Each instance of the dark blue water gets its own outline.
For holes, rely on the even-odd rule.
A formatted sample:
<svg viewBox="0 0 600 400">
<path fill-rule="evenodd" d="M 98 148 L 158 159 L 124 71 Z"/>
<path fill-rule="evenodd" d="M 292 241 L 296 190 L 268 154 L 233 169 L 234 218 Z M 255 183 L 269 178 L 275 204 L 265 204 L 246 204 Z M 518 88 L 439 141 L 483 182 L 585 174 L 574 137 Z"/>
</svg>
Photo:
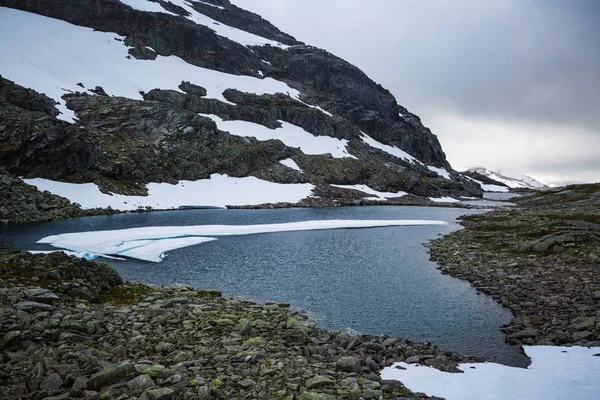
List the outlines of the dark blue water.
<svg viewBox="0 0 600 400">
<path fill-rule="evenodd" d="M 439 273 L 421 243 L 457 229 L 456 216 L 475 211 L 433 207 L 388 207 L 382 206 L 310 209 L 254 210 L 194 210 L 92 217 L 41 224 L 0 227 L 0 244 L 31 250 L 43 250 L 51 247 L 34 243 L 42 237 L 60 233 L 151 226 L 178 225 L 279 223 L 323 219 L 426 219 L 448 221 L 450 225 L 274 233 L 243 236 L 220 237 L 215 241 L 169 252 L 164 262 L 155 263 L 132 260 L 105 260 L 128 279 L 157 284 L 187 283 L 199 288 L 218 289 L 237 298 L 290 302 L 296 309 L 304 309 L 321 327 L 338 330 L 353 329 L 364 333 L 393 335 L 417 341 L 430 341 L 442 348 L 516 366 L 526 365 L 529 361 L 515 349 L 505 344 L 499 325 L 509 321 L 511 314 L 486 296 L 478 295 L 468 283 Z"/>
</svg>

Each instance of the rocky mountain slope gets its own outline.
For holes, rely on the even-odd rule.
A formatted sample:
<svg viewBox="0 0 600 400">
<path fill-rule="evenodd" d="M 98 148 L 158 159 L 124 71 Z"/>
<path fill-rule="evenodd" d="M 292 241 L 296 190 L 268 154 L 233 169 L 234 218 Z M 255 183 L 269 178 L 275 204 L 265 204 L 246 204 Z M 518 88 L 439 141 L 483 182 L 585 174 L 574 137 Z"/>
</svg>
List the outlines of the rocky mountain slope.
<svg viewBox="0 0 600 400">
<path fill-rule="evenodd" d="M 279 194 L 304 187 L 301 205 L 320 205 L 374 203 L 427 203 L 429 197 L 482 195 L 479 185 L 452 170 L 436 137 L 386 90 L 351 64 L 323 50 L 303 44 L 256 15 L 239 8 L 225 0 L 195 1 L 100 0 L 91 2 L 72 0 L 48 1 L 0 0 L 0 131 L 0 164 L 10 173 L 42 189 L 41 177 L 49 190 L 87 208 L 105 207 L 114 203 L 86 202 L 91 196 L 72 196 L 84 187 L 59 185 L 51 182 L 90 183 L 103 192 L 137 197 L 138 201 L 124 201 L 115 208 L 132 209 L 139 207 L 165 208 L 161 202 L 143 201 L 142 197 L 152 193 L 152 184 L 180 184 L 184 181 L 203 181 L 213 177 L 255 179 L 276 189 L 267 201 L 242 201 L 248 193 L 236 191 L 236 201 L 212 204 L 208 198 L 202 205 L 254 205 L 265 203 L 295 202 Z"/>
</svg>

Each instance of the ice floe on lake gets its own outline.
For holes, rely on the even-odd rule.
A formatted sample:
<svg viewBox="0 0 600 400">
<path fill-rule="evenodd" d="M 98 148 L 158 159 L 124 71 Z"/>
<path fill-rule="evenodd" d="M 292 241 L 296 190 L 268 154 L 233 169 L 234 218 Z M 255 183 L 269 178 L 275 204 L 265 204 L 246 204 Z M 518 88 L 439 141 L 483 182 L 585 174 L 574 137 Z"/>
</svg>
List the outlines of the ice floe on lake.
<svg viewBox="0 0 600 400">
<path fill-rule="evenodd" d="M 600 399 L 600 347 L 591 347 L 524 346 L 525 353 L 533 360 L 527 369 L 511 367 L 492 363 L 466 363 L 458 366 L 464 373 L 446 373 L 430 367 L 413 364 L 397 363 L 381 372 L 382 380 L 399 380 L 410 390 L 444 398 L 448 400 L 500 400 L 511 399 L 544 400 Z"/>
<path fill-rule="evenodd" d="M 297 231 L 401 226 L 444 225 L 445 221 L 421 220 L 318 220 L 276 224 L 244 225 L 212 225 L 147 227 L 116 230 L 68 233 L 41 238 L 38 243 L 47 244 L 73 252 L 72 254 L 91 259 L 101 256 L 124 256 L 152 262 L 161 262 L 165 252 L 214 240 L 216 236 L 248 235 L 253 234 Z"/>
<path fill-rule="evenodd" d="M 131 211 L 146 207 L 151 207 L 155 209 L 176 209 L 182 207 L 217 207 L 251 205 L 282 202 L 295 203 L 310 196 L 314 188 L 313 184 L 279 184 L 259 179 L 255 177 L 236 178 L 214 173 L 210 178 L 196 181 L 181 181 L 174 185 L 167 183 L 151 183 L 147 185 L 148 196 L 129 196 L 117 194 L 106 194 L 101 192 L 96 184 L 92 183 L 79 184 L 60 182 L 40 178 L 28 179 L 23 180 L 28 184 L 35 186 L 42 191 L 46 190 L 54 194 L 67 198 L 72 202 L 80 204 L 84 209 L 111 207 L 116 210 L 125 211 Z"/>
</svg>

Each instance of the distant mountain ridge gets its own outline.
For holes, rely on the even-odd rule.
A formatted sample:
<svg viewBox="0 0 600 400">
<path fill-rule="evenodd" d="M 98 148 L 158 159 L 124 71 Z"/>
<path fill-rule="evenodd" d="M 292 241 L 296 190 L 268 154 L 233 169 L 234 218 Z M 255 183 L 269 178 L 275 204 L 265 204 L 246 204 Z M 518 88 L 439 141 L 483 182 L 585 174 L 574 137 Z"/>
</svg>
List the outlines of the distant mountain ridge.
<svg viewBox="0 0 600 400">
<path fill-rule="evenodd" d="M 534 189 L 542 189 L 549 188 L 549 186 L 530 176 L 511 170 L 503 170 L 493 171 L 480 167 L 478 168 L 473 168 L 468 170 L 468 172 L 473 172 L 485 177 L 495 182 L 513 189 L 521 188 Z"/>
<path fill-rule="evenodd" d="M 103 192 L 142 197 L 151 191 L 150 185 L 172 185 L 219 176 L 254 179 L 277 185 L 277 194 L 302 184 L 307 190 L 301 205 L 355 204 L 373 200 L 372 191 L 380 193 L 376 200 L 401 204 L 448 196 L 481 196 L 480 187 L 451 168 L 436 136 L 386 90 L 356 67 L 326 51 L 302 43 L 259 17 L 224 0 L 191 1 L 103 0 L 0 0 L 0 17 L 4 28 L 0 33 L 0 112 L 3 128 L 0 132 L 0 164 L 9 173 L 29 179 L 38 178 L 61 182 L 93 184 Z M 47 188 L 85 206 L 85 199 L 66 196 L 76 188 L 52 183 Z M 125 209 L 140 207 L 160 208 L 162 204 L 137 199 L 119 205 Z M 274 194 L 271 203 L 286 201 Z"/>
</svg>

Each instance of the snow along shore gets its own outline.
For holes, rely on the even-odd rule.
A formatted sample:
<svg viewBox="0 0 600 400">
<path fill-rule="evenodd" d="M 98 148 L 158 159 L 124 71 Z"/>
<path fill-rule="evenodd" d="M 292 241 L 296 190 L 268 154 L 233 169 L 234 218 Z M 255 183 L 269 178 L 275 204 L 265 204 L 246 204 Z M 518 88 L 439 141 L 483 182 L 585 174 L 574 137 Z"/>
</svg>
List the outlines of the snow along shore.
<svg viewBox="0 0 600 400">
<path fill-rule="evenodd" d="M 181 226 L 148 227 L 117 230 L 70 233 L 50 236 L 40 239 L 38 243 L 50 244 L 54 247 L 69 250 L 80 257 L 91 259 L 101 256 L 124 256 L 152 262 L 160 262 L 164 256 L 164 252 L 210 241 L 215 240 L 214 236 L 248 235 L 252 234 L 297 231 L 337 229 L 432 225 L 443 225 L 447 222 L 427 220 L 318 220 L 276 224 L 244 225 L 215 225 Z"/>
<path fill-rule="evenodd" d="M 469 363 L 458 365 L 464 373 L 446 373 L 430 367 L 413 364 L 397 363 L 381 372 L 382 380 L 399 380 L 411 391 L 422 392 L 430 396 L 438 396 L 450 400 L 503 400 L 508 399 L 545 400 L 600 399 L 600 347 L 590 347 L 524 346 L 525 353 L 533 360 L 527 369 L 511 367 L 492 363 Z"/>
<path fill-rule="evenodd" d="M 110 207 L 116 210 L 125 211 L 133 211 L 139 208 L 151 207 L 155 209 L 176 209 L 183 206 L 206 207 L 244 206 L 283 202 L 288 203 L 296 203 L 305 198 L 311 196 L 314 186 L 310 184 L 278 184 L 253 177 L 235 178 L 219 174 L 213 174 L 210 178 L 196 181 L 181 181 L 174 185 L 166 183 L 151 183 L 147 185 L 148 196 L 130 196 L 115 194 L 106 194 L 101 192 L 96 184 L 92 183 L 78 184 L 59 182 L 40 178 L 24 179 L 25 183 L 36 187 L 42 191 L 46 190 L 52 193 L 66 198 L 72 202 L 80 204 L 83 209 L 100 208 Z"/>
</svg>

